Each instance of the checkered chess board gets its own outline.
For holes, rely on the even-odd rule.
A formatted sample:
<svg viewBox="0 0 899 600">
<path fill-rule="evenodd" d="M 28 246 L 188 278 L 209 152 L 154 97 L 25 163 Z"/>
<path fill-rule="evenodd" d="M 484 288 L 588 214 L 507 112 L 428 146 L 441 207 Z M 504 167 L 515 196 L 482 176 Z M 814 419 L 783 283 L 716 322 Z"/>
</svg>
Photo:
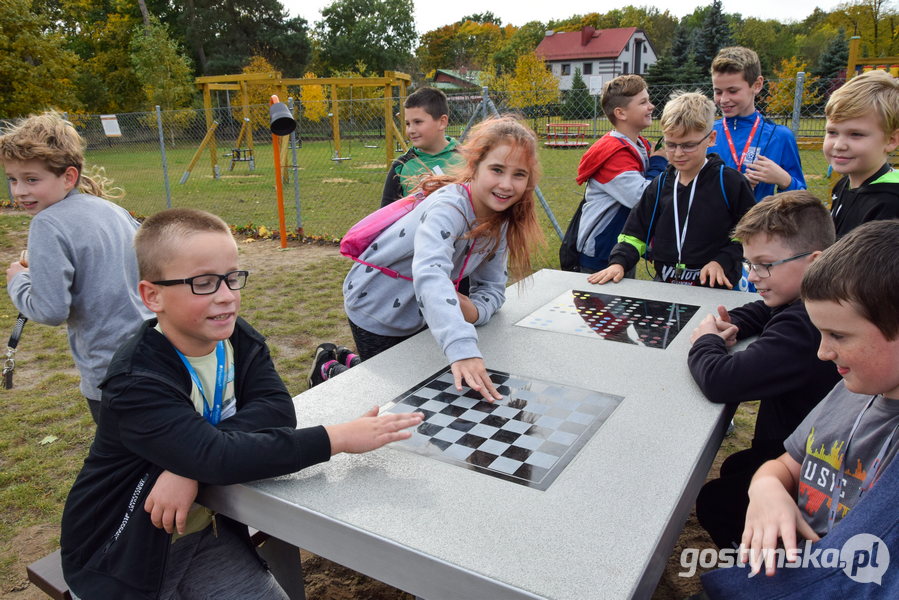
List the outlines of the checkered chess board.
<svg viewBox="0 0 899 600">
<path fill-rule="evenodd" d="M 451 370 L 447 367 L 403 394 L 385 407 L 387 413 L 422 412 L 426 417 L 407 441 L 395 442 L 392 446 L 425 455 L 499 478 L 545 491 L 577 453 L 608 418 L 621 401 L 622 397 L 487 369 L 503 399 L 494 403 L 485 402 L 480 394 L 466 387 L 461 391 L 455 390 Z"/>
<path fill-rule="evenodd" d="M 667 347 L 695 314 L 699 310 L 699 306 L 628 297 L 578 290 L 569 290 L 521 320 L 516 325 L 529 328 L 546 330 L 588 337 L 597 337 L 608 340 L 662 349 Z"/>
</svg>

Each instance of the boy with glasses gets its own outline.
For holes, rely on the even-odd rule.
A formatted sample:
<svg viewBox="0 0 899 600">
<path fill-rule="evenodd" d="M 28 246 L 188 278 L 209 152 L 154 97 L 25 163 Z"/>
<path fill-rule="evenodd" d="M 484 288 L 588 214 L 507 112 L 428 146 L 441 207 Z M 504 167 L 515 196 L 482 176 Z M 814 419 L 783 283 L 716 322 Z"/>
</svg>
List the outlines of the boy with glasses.
<svg viewBox="0 0 899 600">
<path fill-rule="evenodd" d="M 696 507 L 697 518 L 720 548 L 732 548 L 739 544 L 748 502 L 747 493 L 753 474 L 763 464 L 784 454 L 784 441 L 840 379 L 832 363 L 819 360 L 816 354 L 822 336 L 811 322 L 800 297 L 800 285 L 806 269 L 835 239 L 834 227 L 827 208 L 807 190 L 777 194 L 754 206 L 740 221 L 732 235 L 742 242 L 748 278 L 756 287 L 761 299 L 730 311 L 720 306 L 717 315 L 708 315 L 693 332 L 688 362 L 691 373 L 710 402 L 736 405 L 741 402 L 760 400 L 751 448 L 730 455 L 721 466 L 719 477 L 705 484 L 699 494 Z M 755 336 L 756 340 L 743 351 L 728 353 L 737 340 Z"/>
<path fill-rule="evenodd" d="M 640 200 L 630 213 L 616 245 L 610 254 L 608 267 L 587 277 L 590 283 L 619 282 L 627 271 L 634 267 L 644 253 L 654 264 L 656 280 L 675 284 L 729 287 L 739 279 L 742 249 L 739 243 L 731 239 L 729 233 L 739 220 L 755 203 L 749 184 L 738 172 L 726 166 L 717 155 L 706 155 L 706 148 L 715 141 L 714 125 L 715 105 L 701 93 L 675 93 L 663 111 L 661 121 L 669 167 L 644 190 Z"/>
<path fill-rule="evenodd" d="M 402 429 L 421 423 L 421 414 L 378 416 L 377 406 L 358 419 L 344 424 L 297 429 L 294 404 L 274 366 L 263 337 L 239 317 L 240 293 L 249 275 L 238 267 L 238 251 L 228 225 L 211 214 L 191 209 L 172 209 L 147 218 L 134 240 L 141 277 L 138 287 L 142 301 L 158 318 L 146 321 L 114 355 L 103 385 L 99 426 L 89 454 L 66 502 L 61 525 L 62 569 L 71 590 L 81 598 L 151 598 L 284 599 L 288 598 L 255 554 L 244 526 L 193 503 L 199 483 L 228 485 L 287 474 L 326 460 L 338 452 L 362 453 L 411 435 Z"/>
</svg>

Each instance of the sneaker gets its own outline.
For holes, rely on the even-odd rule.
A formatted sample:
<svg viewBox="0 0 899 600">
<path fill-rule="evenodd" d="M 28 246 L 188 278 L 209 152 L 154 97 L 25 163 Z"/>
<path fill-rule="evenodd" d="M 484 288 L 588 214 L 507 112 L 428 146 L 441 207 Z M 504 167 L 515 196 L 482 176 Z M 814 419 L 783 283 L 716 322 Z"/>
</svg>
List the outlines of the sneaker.
<svg viewBox="0 0 899 600">
<path fill-rule="evenodd" d="M 736 426 L 734 420 L 732 419 L 729 424 L 727 428 L 725 433 L 725 437 L 729 437 L 734 435 L 736 431 Z"/>
<path fill-rule="evenodd" d="M 336 347 L 336 359 L 340 364 L 345 366 L 348 368 L 353 367 L 362 362 L 360 357 L 348 348 L 343 346 Z"/>
<path fill-rule="evenodd" d="M 308 387 L 311 388 L 321 383 L 327 379 L 327 372 L 324 368 L 329 362 L 336 361 L 336 345 L 332 343 L 322 343 L 317 347 L 312 366 L 307 379 Z"/>
</svg>

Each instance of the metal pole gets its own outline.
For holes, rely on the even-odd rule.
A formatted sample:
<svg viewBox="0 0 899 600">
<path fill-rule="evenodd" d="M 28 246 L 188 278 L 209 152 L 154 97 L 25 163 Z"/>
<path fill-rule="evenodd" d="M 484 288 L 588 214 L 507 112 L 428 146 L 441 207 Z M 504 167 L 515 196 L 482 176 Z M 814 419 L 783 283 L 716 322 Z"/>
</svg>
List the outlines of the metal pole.
<svg viewBox="0 0 899 600">
<path fill-rule="evenodd" d="M 156 114 L 163 171 L 163 175 L 166 194 L 166 208 L 172 208 L 171 197 L 171 192 L 168 174 L 166 149 L 164 139 L 164 133 L 161 110 L 159 105 L 155 105 Z"/>
<path fill-rule="evenodd" d="M 303 230 L 301 214 L 300 191 L 298 173 L 298 166 L 297 151 L 298 137 L 296 132 L 299 128 L 299 119 L 297 122 L 298 127 L 290 135 L 290 142 L 292 153 L 292 163 L 293 181 L 295 205 L 297 235 L 302 238 L 303 234 Z M 292 115 L 294 112 L 294 98 L 288 97 L 288 106 Z"/>
<path fill-rule="evenodd" d="M 794 137 L 798 137 L 798 133 L 800 125 L 800 117 L 802 102 L 805 76 L 805 72 L 798 72 L 796 76 L 795 93 L 791 129 L 793 133 Z"/>
<path fill-rule="evenodd" d="M 486 86 L 482 88 L 482 99 L 473 112 L 469 120 L 458 139 L 459 144 L 463 143 L 468 132 L 474 123 L 479 114 L 483 112 L 484 103 L 487 96 L 487 92 L 488 88 Z"/>
<path fill-rule="evenodd" d="M 538 185 L 534 191 L 552 225 L 561 241 L 564 237 L 564 234 L 554 214 L 543 195 Z M 484 110 L 486 114 L 488 109 L 496 116 L 500 116 L 500 114 L 492 99 L 485 95 L 484 100 Z"/>
</svg>

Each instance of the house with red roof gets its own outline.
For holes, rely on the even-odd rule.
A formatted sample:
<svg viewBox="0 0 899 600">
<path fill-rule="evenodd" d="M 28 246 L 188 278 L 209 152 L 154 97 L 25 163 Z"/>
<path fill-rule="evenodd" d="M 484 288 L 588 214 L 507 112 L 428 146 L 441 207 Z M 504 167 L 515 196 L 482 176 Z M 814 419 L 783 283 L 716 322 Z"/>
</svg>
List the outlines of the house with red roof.
<svg viewBox="0 0 899 600">
<path fill-rule="evenodd" d="M 605 82 L 619 75 L 633 73 L 644 75 L 657 60 L 657 56 L 645 32 L 635 27 L 597 30 L 587 25 L 581 31 L 567 32 L 547 31 L 545 36 L 535 50 L 536 54 L 545 60 L 552 73 L 560 78 L 560 90 L 571 89 L 571 81 L 576 69 L 580 70 L 582 76 L 591 94 L 598 94 Z"/>
</svg>

